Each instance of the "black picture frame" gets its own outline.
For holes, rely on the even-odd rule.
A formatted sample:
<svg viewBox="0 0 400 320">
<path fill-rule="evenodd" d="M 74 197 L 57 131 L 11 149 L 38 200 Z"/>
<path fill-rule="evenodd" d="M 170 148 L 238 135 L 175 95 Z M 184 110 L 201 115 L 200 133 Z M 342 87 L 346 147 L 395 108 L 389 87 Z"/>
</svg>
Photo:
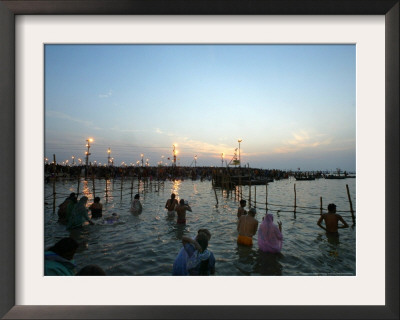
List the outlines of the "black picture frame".
<svg viewBox="0 0 400 320">
<path fill-rule="evenodd" d="M 114 0 L 24 1 L 2 1 L 0 6 L 0 126 L 2 133 L 0 140 L 3 154 L 0 158 L 0 201 L 1 205 L 0 244 L 2 261 L 0 265 L 0 316 L 5 319 L 181 319 L 387 319 L 399 319 L 399 150 L 399 0 L 208 0 Z M 175 14 L 180 15 L 219 14 L 260 15 L 271 14 L 294 15 L 306 14 L 313 15 L 385 15 L 385 63 L 386 81 L 385 132 L 386 136 L 385 167 L 385 219 L 385 247 L 386 265 L 385 296 L 386 302 L 384 306 L 184 306 L 15 306 L 15 200 L 20 201 L 25 199 L 16 199 L 15 182 L 15 142 L 15 15 L 46 15 L 69 14 L 121 14 L 154 15 Z"/>
</svg>

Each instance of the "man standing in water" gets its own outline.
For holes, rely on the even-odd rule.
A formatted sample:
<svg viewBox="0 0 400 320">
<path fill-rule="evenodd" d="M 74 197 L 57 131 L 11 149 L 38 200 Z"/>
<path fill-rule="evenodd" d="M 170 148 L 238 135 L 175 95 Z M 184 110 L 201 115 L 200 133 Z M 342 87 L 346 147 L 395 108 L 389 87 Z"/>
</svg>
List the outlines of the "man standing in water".
<svg viewBox="0 0 400 320">
<path fill-rule="evenodd" d="M 176 211 L 178 216 L 177 221 L 178 224 L 185 224 L 186 222 L 186 212 L 187 210 L 191 212 L 192 212 L 192 210 L 190 206 L 189 206 L 187 202 L 185 203 L 184 199 L 180 199 L 179 205 L 176 207 Z"/>
<path fill-rule="evenodd" d="M 349 226 L 339 214 L 336 214 L 336 205 L 332 203 L 328 205 L 328 213 L 326 214 L 322 214 L 317 223 L 317 225 L 326 231 L 331 234 L 338 234 L 338 228 L 348 228 Z M 326 228 L 321 224 L 324 219 Z M 340 221 L 341 221 L 343 225 L 339 226 L 338 225 L 339 220 Z"/>
<path fill-rule="evenodd" d="M 246 204 L 246 200 L 240 200 L 240 207 L 238 208 L 237 215 L 237 216 L 239 220 L 242 215 L 246 215 L 247 213 L 246 209 L 245 211 Z"/>
<path fill-rule="evenodd" d="M 252 246 L 253 242 L 252 241 L 252 237 L 256 234 L 258 227 L 258 222 L 255 218 L 256 213 L 256 209 L 252 207 L 247 215 L 242 215 L 239 220 L 237 228 L 239 235 L 237 241 L 238 244 L 244 244 L 242 245 Z"/>
<path fill-rule="evenodd" d="M 171 196 L 171 198 L 167 200 L 166 205 L 165 203 L 165 207 L 168 211 L 167 214 L 169 218 L 171 218 L 175 216 L 175 209 L 178 204 L 178 201 L 174 198 L 176 197 L 174 193 L 172 193 Z"/>
</svg>

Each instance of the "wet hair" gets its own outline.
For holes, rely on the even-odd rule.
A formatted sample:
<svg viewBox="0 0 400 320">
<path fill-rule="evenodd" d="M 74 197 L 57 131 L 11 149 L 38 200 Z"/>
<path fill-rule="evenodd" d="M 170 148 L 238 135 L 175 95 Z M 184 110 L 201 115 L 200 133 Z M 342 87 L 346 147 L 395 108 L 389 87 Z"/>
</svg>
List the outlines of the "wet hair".
<svg viewBox="0 0 400 320">
<path fill-rule="evenodd" d="M 76 195 L 73 191 L 69 196 L 69 198 L 76 198 Z"/>
<path fill-rule="evenodd" d="M 209 230 L 207 229 L 199 229 L 198 231 L 198 235 L 201 233 L 206 234 L 208 238 L 208 240 L 211 239 L 211 234 Z"/>
<path fill-rule="evenodd" d="M 240 205 L 241 205 L 245 206 L 246 204 L 246 200 L 240 200 Z"/>
<path fill-rule="evenodd" d="M 253 216 L 257 215 L 255 214 L 257 213 L 255 208 L 251 208 L 249 211 L 249 215 L 250 214 Z"/>
<path fill-rule="evenodd" d="M 176 196 L 173 192 L 171 195 L 171 199 L 175 199 Z"/>
<path fill-rule="evenodd" d="M 100 267 L 96 265 L 88 265 L 84 267 L 75 275 L 80 276 L 105 276 L 106 274 L 104 270 Z"/>
<path fill-rule="evenodd" d="M 67 258 L 72 255 L 73 256 L 79 245 L 75 240 L 69 237 L 60 240 L 54 245 L 47 250 L 51 251 L 62 257 Z"/>
<path fill-rule="evenodd" d="M 200 233 L 196 238 L 196 240 L 202 249 L 202 251 L 206 250 L 208 246 L 208 239 L 207 235 L 203 234 L 205 233 Z"/>
<path fill-rule="evenodd" d="M 184 199 L 180 199 L 179 203 L 182 205 L 184 205 Z"/>
<path fill-rule="evenodd" d="M 139 193 L 138 195 L 137 193 L 134 198 L 135 199 L 139 199 L 140 197 Z"/>
<path fill-rule="evenodd" d="M 100 197 L 95 197 L 94 200 L 95 203 L 99 203 L 100 201 Z"/>
<path fill-rule="evenodd" d="M 328 205 L 328 211 L 331 212 L 336 210 L 336 205 L 332 203 Z"/>
</svg>

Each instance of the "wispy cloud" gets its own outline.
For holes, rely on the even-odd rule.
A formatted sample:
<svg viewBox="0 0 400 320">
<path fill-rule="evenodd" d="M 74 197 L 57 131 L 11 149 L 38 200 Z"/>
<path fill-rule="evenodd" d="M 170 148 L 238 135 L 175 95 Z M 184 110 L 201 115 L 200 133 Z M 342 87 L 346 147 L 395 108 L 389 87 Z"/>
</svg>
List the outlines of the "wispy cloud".
<svg viewBox="0 0 400 320">
<path fill-rule="evenodd" d="M 314 148 L 326 145 L 330 145 L 332 142 L 332 138 L 328 137 L 323 134 L 311 134 L 304 130 L 297 133 L 293 133 L 293 139 L 283 141 L 282 145 L 274 149 L 272 153 L 288 153 L 300 151 L 305 149 Z"/>
<path fill-rule="evenodd" d="M 113 95 L 113 91 L 111 90 L 110 89 L 107 93 L 99 94 L 99 98 L 108 98 L 112 96 Z"/>
<path fill-rule="evenodd" d="M 92 129 L 99 130 L 101 130 L 101 128 L 94 126 L 93 122 L 84 120 L 77 118 L 75 118 L 69 115 L 58 111 L 50 110 L 46 110 L 46 117 L 51 118 L 63 119 L 66 120 L 82 124 L 83 125 Z"/>
</svg>

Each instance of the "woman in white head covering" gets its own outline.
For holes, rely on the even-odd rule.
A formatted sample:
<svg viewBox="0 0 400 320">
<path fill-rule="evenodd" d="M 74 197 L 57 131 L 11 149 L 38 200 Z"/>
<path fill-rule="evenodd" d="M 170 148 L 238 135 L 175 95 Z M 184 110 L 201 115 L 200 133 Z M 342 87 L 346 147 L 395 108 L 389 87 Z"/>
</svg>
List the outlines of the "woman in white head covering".
<svg viewBox="0 0 400 320">
<path fill-rule="evenodd" d="M 70 218 L 68 222 L 67 229 L 71 229 L 81 227 L 86 224 L 88 224 L 86 222 L 93 224 L 88 215 L 88 210 L 86 206 L 88 199 L 86 196 L 83 196 L 74 207 L 71 213 L 71 214 Z"/>
<path fill-rule="evenodd" d="M 264 252 L 274 253 L 278 253 L 281 251 L 283 238 L 281 231 L 281 224 L 279 221 L 279 229 L 273 222 L 273 215 L 267 213 L 261 224 L 258 231 L 258 245 L 260 250 Z"/>
</svg>

